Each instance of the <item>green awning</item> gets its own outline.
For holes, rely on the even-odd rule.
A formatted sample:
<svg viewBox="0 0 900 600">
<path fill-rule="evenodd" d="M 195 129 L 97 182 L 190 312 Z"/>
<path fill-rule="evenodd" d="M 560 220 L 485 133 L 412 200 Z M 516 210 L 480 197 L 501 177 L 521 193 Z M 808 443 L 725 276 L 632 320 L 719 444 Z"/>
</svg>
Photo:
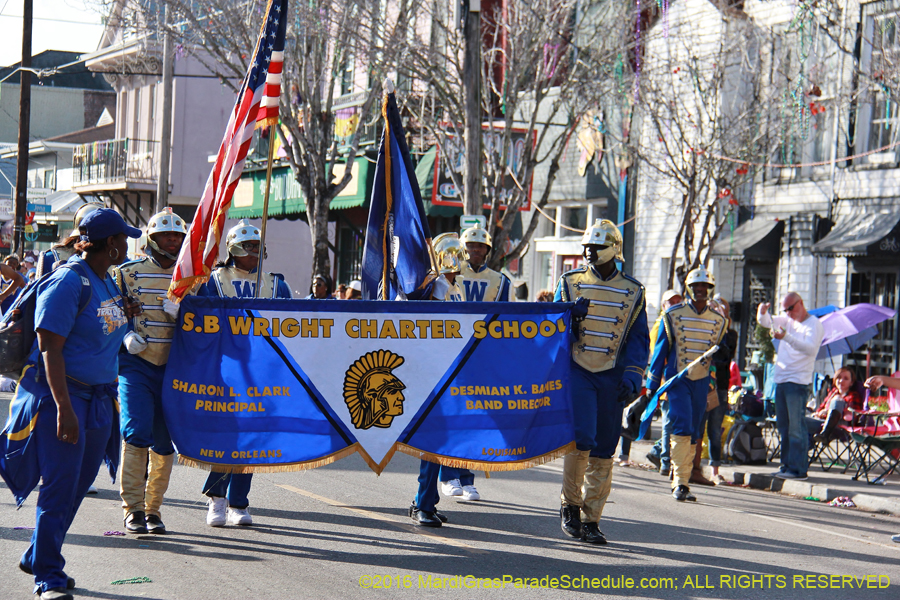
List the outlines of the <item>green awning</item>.
<svg viewBox="0 0 900 600">
<path fill-rule="evenodd" d="M 437 152 L 436 147 L 432 147 L 420 158 L 415 170 L 415 174 L 419 185 L 425 211 L 427 216 L 438 217 L 456 217 L 463 215 L 463 209 L 459 207 L 432 204 L 435 166 L 434 164 Z"/>
<path fill-rule="evenodd" d="M 268 213 L 269 218 L 306 213 L 306 204 L 302 192 L 289 166 L 273 168 Z M 262 217 L 264 200 L 266 169 L 244 172 L 235 191 L 227 218 L 235 219 Z M 330 204 L 331 209 L 339 210 L 364 206 L 368 199 L 374 172 L 367 157 L 357 157 L 353 166 L 353 177 L 346 187 Z M 335 165 L 334 175 L 337 179 L 343 176 L 344 164 Z"/>
</svg>

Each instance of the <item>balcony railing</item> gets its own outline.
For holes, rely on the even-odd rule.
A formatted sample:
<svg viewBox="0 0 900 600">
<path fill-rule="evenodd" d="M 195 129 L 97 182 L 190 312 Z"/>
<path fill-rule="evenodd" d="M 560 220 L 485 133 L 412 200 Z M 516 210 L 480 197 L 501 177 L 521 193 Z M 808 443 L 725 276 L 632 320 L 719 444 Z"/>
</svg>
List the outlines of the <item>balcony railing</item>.
<svg viewBox="0 0 900 600">
<path fill-rule="evenodd" d="M 159 174 L 159 141 L 127 139 L 107 140 L 76 146 L 73 153 L 74 187 L 102 184 L 155 184 Z"/>
</svg>

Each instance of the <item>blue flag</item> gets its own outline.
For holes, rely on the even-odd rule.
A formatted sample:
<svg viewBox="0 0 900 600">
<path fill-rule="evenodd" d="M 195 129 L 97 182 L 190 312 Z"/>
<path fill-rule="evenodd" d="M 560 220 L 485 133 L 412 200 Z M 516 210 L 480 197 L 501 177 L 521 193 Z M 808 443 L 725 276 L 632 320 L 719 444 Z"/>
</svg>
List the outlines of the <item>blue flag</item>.
<svg viewBox="0 0 900 600">
<path fill-rule="evenodd" d="M 369 214 L 361 274 L 363 299 L 393 300 L 398 299 L 430 299 L 431 283 L 436 276 L 430 232 L 394 94 L 387 93 L 382 108 L 385 124 L 378 157 Z"/>
</svg>

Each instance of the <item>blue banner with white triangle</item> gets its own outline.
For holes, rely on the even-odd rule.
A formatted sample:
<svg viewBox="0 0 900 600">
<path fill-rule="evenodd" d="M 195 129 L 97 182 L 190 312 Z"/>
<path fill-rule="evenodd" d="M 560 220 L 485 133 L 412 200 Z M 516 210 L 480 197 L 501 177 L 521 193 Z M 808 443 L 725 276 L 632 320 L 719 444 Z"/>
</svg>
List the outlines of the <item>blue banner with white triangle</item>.
<svg viewBox="0 0 900 600">
<path fill-rule="evenodd" d="M 557 458 L 575 447 L 569 380 L 570 358 L 569 303 L 454 303 L 243 299 L 187 297 L 183 302 L 165 377 L 163 402 L 166 421 L 183 463 L 222 472 L 287 471 L 319 467 L 357 452 L 379 474 L 397 450 L 446 465 L 491 471 L 523 469 Z"/>
</svg>

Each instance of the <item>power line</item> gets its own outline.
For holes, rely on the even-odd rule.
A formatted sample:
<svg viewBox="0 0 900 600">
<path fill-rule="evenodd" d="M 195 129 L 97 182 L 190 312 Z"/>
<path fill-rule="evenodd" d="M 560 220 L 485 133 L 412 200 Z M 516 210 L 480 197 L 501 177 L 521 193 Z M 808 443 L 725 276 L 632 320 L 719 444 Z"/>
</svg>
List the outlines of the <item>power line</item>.
<svg viewBox="0 0 900 600">
<path fill-rule="evenodd" d="M 33 21 L 43 21 L 64 23 L 71 24 L 90 25 L 102 27 L 104 23 L 94 22 L 87 22 L 70 20 L 53 18 L 33 17 Z M 0 18 L 4 18 L 23 19 L 22 15 L 4 15 L 0 14 Z"/>
</svg>

